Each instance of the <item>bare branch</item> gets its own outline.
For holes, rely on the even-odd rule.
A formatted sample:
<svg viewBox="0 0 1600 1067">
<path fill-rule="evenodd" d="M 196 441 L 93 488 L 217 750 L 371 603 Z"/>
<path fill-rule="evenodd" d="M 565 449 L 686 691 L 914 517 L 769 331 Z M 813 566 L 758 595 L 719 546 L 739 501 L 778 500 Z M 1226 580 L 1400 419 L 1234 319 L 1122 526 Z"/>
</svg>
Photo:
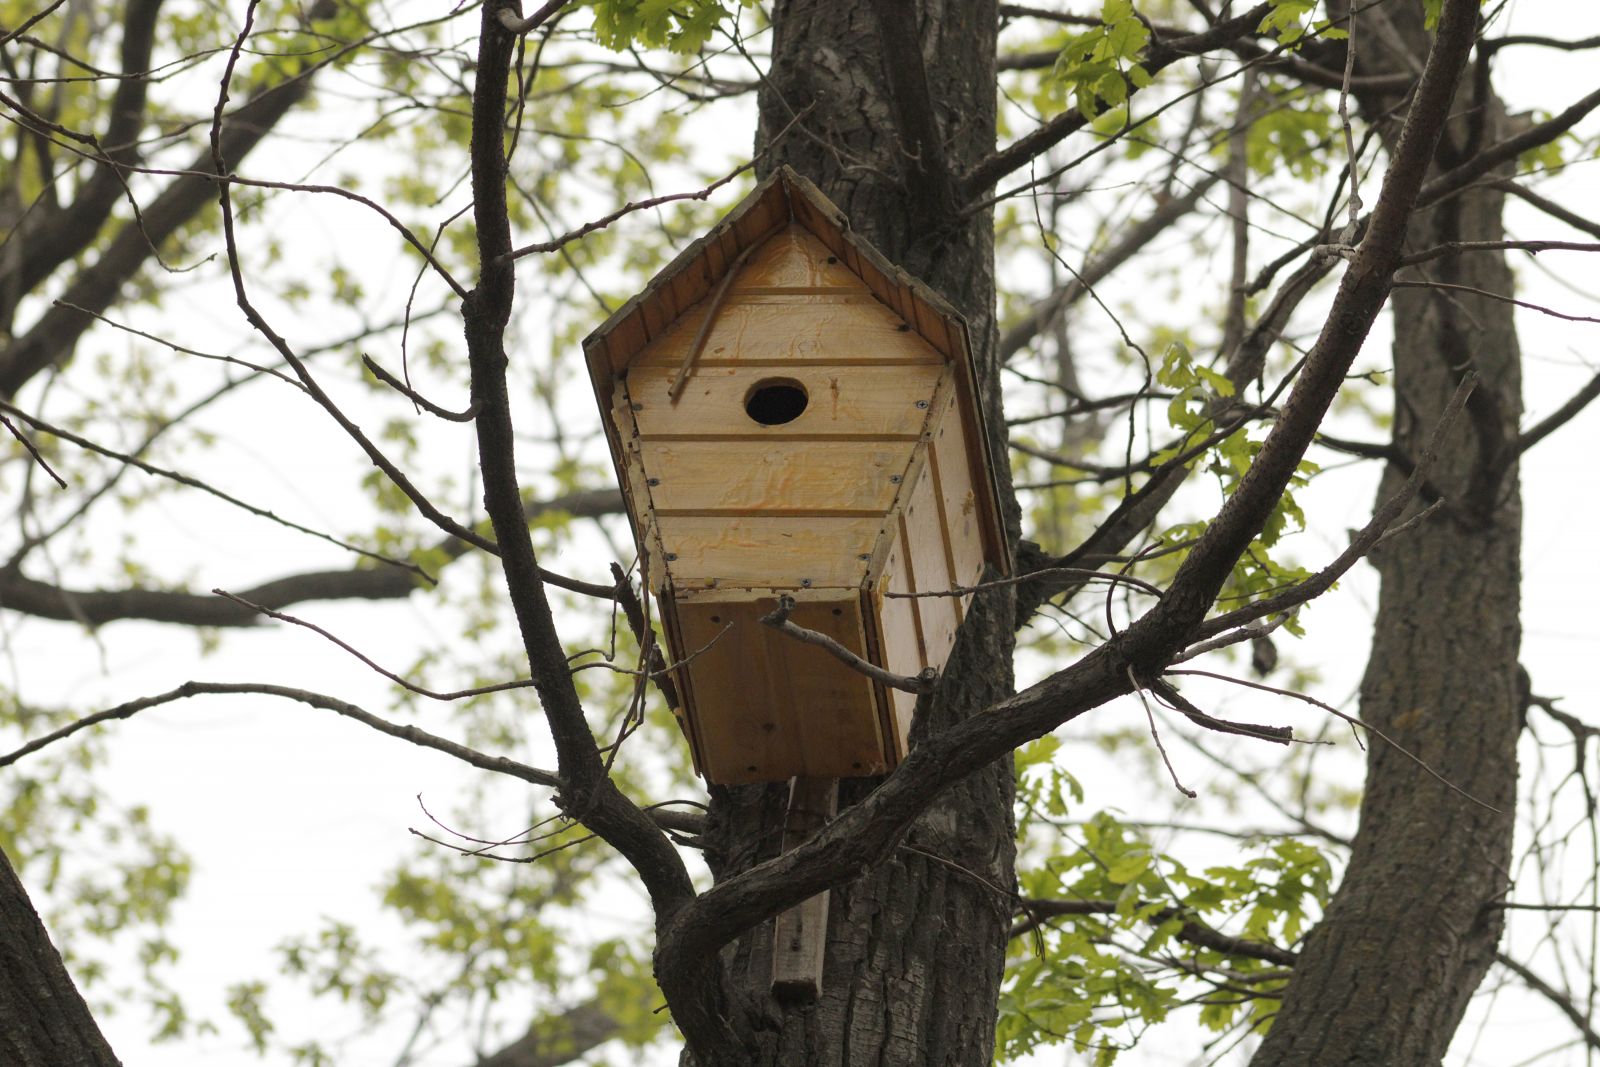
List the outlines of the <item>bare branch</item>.
<svg viewBox="0 0 1600 1067">
<path fill-rule="evenodd" d="M 266 683 L 214 683 L 190 681 L 164 693 L 127 702 L 84 717 L 23 745 L 10 753 L 0 756 L 0 767 L 5 767 L 56 742 L 103 722 L 127 719 L 144 710 L 201 695 L 269 695 L 296 701 L 344 716 L 383 733 L 422 747 L 434 749 L 478 768 L 508 775 L 530 783 L 561 789 L 565 783 L 557 775 L 504 757 L 487 755 L 414 726 L 394 723 L 348 702 L 312 691 Z"/>
<path fill-rule="evenodd" d="M 93 452 L 129 465 L 147 473 L 206 493 L 249 513 L 332 544 L 342 549 L 387 565 L 402 569 L 430 583 L 436 580 L 422 568 L 412 563 L 387 556 L 280 517 L 270 510 L 253 505 L 189 475 L 152 464 L 133 455 L 108 448 L 71 431 L 47 422 L 5 401 L 0 401 L 0 411 L 18 418 L 34 428 Z"/>
<path fill-rule="evenodd" d="M 1519 455 L 1537 444 L 1544 438 L 1570 421 L 1600 394 L 1600 374 L 1598 374 L 1553 412 L 1519 435 L 1515 443 L 1514 452 Z"/>
<path fill-rule="evenodd" d="M 937 679 L 937 672 L 932 668 L 926 668 L 915 677 L 897 675 L 863 659 L 827 635 L 799 626 L 787 618 L 797 605 L 793 596 L 786 595 L 779 597 L 778 608 L 760 618 L 760 622 L 799 641 L 821 648 L 851 669 L 894 689 L 919 695 L 933 692 Z"/>
</svg>

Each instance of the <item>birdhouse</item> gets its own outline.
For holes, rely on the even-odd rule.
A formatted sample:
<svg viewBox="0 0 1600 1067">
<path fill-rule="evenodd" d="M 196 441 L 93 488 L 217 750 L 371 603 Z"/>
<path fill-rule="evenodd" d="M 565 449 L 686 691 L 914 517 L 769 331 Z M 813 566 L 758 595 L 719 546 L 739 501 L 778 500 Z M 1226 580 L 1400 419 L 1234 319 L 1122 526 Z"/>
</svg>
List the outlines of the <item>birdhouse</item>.
<svg viewBox="0 0 1600 1067">
<path fill-rule="evenodd" d="M 648 584 L 657 597 L 682 706 L 676 710 L 699 772 L 713 783 L 882 775 L 905 756 L 915 696 L 871 680 L 827 652 L 760 623 L 784 594 L 796 601 L 789 620 L 900 676 L 943 667 L 971 597 L 987 563 L 1003 574 L 1009 568 L 964 321 L 942 298 L 892 265 L 850 230 L 846 218 L 809 182 L 786 167 L 771 177 L 583 342 Z"/>
</svg>

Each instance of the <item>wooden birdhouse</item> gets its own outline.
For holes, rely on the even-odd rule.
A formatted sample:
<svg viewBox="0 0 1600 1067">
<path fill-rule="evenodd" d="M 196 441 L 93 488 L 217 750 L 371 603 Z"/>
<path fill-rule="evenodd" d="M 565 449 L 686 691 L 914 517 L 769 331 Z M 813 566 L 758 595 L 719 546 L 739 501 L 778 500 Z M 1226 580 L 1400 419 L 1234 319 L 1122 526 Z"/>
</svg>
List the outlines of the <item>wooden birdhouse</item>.
<svg viewBox="0 0 1600 1067">
<path fill-rule="evenodd" d="M 583 343 L 649 585 L 658 599 L 682 705 L 677 711 L 699 771 L 715 784 L 884 774 L 905 755 L 915 696 L 874 682 L 828 654 L 758 622 L 785 593 L 797 601 L 790 619 L 897 675 L 912 676 L 945 663 L 971 595 L 918 596 L 976 585 L 987 563 L 1005 574 L 1008 564 L 964 322 L 943 299 L 892 265 L 849 230 L 847 219 L 810 183 L 786 167 L 763 183 L 708 234 L 695 242 Z"/>
</svg>

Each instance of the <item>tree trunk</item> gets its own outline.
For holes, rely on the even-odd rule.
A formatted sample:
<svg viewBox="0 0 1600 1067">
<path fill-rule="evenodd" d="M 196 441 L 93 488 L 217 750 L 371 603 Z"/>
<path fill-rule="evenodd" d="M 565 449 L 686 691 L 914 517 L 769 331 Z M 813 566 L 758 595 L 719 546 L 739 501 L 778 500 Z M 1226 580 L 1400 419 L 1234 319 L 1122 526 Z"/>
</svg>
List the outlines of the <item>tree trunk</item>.
<svg viewBox="0 0 1600 1067">
<path fill-rule="evenodd" d="M 957 214 L 954 175 L 994 150 L 995 122 L 994 60 L 997 14 L 993 2 L 929 0 L 913 5 L 838 0 L 782 0 L 774 6 L 773 66 L 760 94 L 762 169 L 787 163 L 816 183 L 847 214 L 850 225 L 886 255 L 949 299 L 967 316 L 992 436 L 1000 429 L 995 348 L 992 214 Z M 993 1058 L 995 1014 L 1013 898 L 1014 836 L 1010 761 L 1003 761 L 957 785 L 929 810 L 886 864 L 832 893 L 823 987 L 814 1005 L 781 1004 L 769 997 L 771 923 L 750 932 L 727 952 L 728 978 L 748 992 L 766 1015 L 741 1022 L 761 1048 L 751 1065 L 988 1065 Z M 920 716 L 912 739 L 973 714 L 1011 692 L 1012 597 L 1008 588 L 976 598 L 929 711 Z M 718 879 L 731 876 L 773 855 L 781 835 L 786 787 L 713 789 L 707 857 Z M 872 790 L 872 780 L 842 782 L 841 808 Z M 1005 457 L 1003 437 L 992 437 L 996 457 Z M 916 137 L 932 129 L 932 145 Z"/>
<path fill-rule="evenodd" d="M 75 987 L 7 856 L 0 850 L 0 1062 L 12 1067 L 117 1067 L 119 1063 Z"/>
<path fill-rule="evenodd" d="M 1342 885 L 1306 945 L 1273 1028 L 1253 1062 L 1258 1067 L 1282 1065 L 1415 1065 L 1440 1063 L 1469 1001 L 1490 967 L 1503 925 L 1499 901 L 1509 886 L 1521 703 L 1518 660 L 1521 509 L 1514 446 L 1520 407 L 1520 354 L 1510 305 L 1458 290 L 1405 288 L 1394 293 L 1395 449 L 1413 459 L 1463 375 L 1476 372 L 1479 382 L 1430 475 L 1443 509 L 1372 556 L 1382 582 L 1371 656 L 1361 689 L 1361 716 L 1462 791 L 1449 790 L 1390 745 L 1372 736 L 1360 824 Z M 1412 252 L 1450 241 L 1502 240 L 1502 193 L 1475 188 L 1414 216 L 1407 239 Z M 1479 95 L 1465 78 L 1435 166 L 1448 167 L 1509 133 L 1503 108 L 1484 82 Z M 1358 71 L 1393 71 L 1396 54 L 1423 55 L 1427 41 L 1419 5 L 1388 10 L 1393 29 L 1357 21 Z M 1513 291 L 1512 275 L 1501 253 L 1474 253 L 1439 259 L 1402 273 L 1401 280 L 1442 282 L 1506 295 Z M 1391 465 L 1379 498 L 1397 488 L 1404 474 Z M 1362 105 L 1374 117 L 1397 100 L 1369 98 Z"/>
</svg>

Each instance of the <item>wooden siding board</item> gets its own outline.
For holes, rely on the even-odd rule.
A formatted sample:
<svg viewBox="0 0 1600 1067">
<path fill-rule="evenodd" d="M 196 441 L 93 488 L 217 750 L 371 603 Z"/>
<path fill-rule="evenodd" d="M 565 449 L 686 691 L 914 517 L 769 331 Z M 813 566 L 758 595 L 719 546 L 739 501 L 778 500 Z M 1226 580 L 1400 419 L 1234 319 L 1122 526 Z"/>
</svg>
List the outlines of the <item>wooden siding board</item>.
<svg viewBox="0 0 1600 1067">
<path fill-rule="evenodd" d="M 699 364 L 722 360 L 783 359 L 808 359 L 844 363 L 860 360 L 894 360 L 912 363 L 943 363 L 943 357 L 916 333 L 902 329 L 903 323 L 888 309 L 876 304 L 834 303 L 802 298 L 793 303 L 766 303 L 729 298 L 720 309 L 697 360 Z M 679 318 L 678 322 L 641 350 L 630 366 L 679 366 L 692 345 L 704 313 L 704 301 Z"/>
<path fill-rule="evenodd" d="M 884 564 L 882 576 L 872 594 L 885 669 L 900 675 L 915 676 L 926 664 L 918 600 L 902 597 L 888 597 L 886 593 L 906 593 L 912 591 L 911 575 L 906 562 L 908 555 L 907 539 L 901 516 L 897 514 L 893 517 L 894 539 Z M 895 737 L 903 753 L 910 725 L 910 715 L 915 703 L 914 695 L 890 689 L 887 694 Z"/>
<path fill-rule="evenodd" d="M 948 591 L 954 584 L 948 570 L 943 540 L 945 532 L 938 526 L 938 507 L 931 465 L 923 465 L 902 513 L 907 539 L 907 554 L 915 593 Z M 921 596 L 916 601 L 922 628 L 927 666 L 941 670 L 953 644 L 961 618 L 951 597 Z"/>
<path fill-rule="evenodd" d="M 696 773 L 704 776 L 705 770 L 702 744 L 698 735 L 694 711 L 696 704 L 692 678 L 686 665 L 675 668 L 672 672 L 674 684 L 679 695 L 680 706 L 672 712 L 690 747 L 692 763 Z M 684 636 L 681 629 L 675 599 L 669 589 L 662 591 L 657 603 L 667 644 L 668 659 L 673 663 L 681 663 L 686 657 Z"/>
<path fill-rule="evenodd" d="M 645 441 L 640 444 L 643 473 L 651 480 L 651 499 L 658 514 L 668 515 L 674 512 L 716 510 L 761 513 L 849 511 L 880 515 L 892 504 L 912 446 L 904 442 L 833 442 L 772 440 L 731 445 L 720 441 Z"/>
<path fill-rule="evenodd" d="M 702 584 L 710 580 L 775 587 L 803 586 L 807 579 L 814 586 L 856 586 L 863 580 L 867 562 L 859 557 L 872 553 L 882 518 L 851 517 L 832 518 L 657 516 L 657 523 L 664 552 L 677 557 L 666 562 L 674 584 L 682 586 Z"/>
<path fill-rule="evenodd" d="M 752 436 L 777 439 L 793 435 L 827 436 L 832 435 L 914 437 L 922 431 L 926 411 L 917 407 L 918 400 L 931 403 L 943 369 L 933 363 L 907 366 L 808 366 L 772 373 L 772 368 L 698 367 L 674 405 L 668 393 L 677 369 L 666 367 L 638 367 L 628 374 L 627 387 L 631 400 L 642 407 L 634 414 L 641 436 Z M 786 424 L 766 426 L 753 420 L 745 410 L 746 397 L 759 383 L 772 378 L 793 379 L 807 394 L 806 410 Z"/>
<path fill-rule="evenodd" d="M 935 433 L 934 454 L 938 467 L 943 524 L 948 532 L 952 569 L 958 586 L 973 586 L 982 578 L 986 554 L 985 519 L 975 483 L 966 425 L 956 404 L 941 419 Z M 981 478 L 985 472 L 976 472 Z"/>
<path fill-rule="evenodd" d="M 819 239 L 802 226 L 792 224 L 770 238 L 745 264 L 732 284 L 730 292 L 737 293 L 750 289 L 810 289 L 866 293 L 866 288 Z"/>
</svg>

